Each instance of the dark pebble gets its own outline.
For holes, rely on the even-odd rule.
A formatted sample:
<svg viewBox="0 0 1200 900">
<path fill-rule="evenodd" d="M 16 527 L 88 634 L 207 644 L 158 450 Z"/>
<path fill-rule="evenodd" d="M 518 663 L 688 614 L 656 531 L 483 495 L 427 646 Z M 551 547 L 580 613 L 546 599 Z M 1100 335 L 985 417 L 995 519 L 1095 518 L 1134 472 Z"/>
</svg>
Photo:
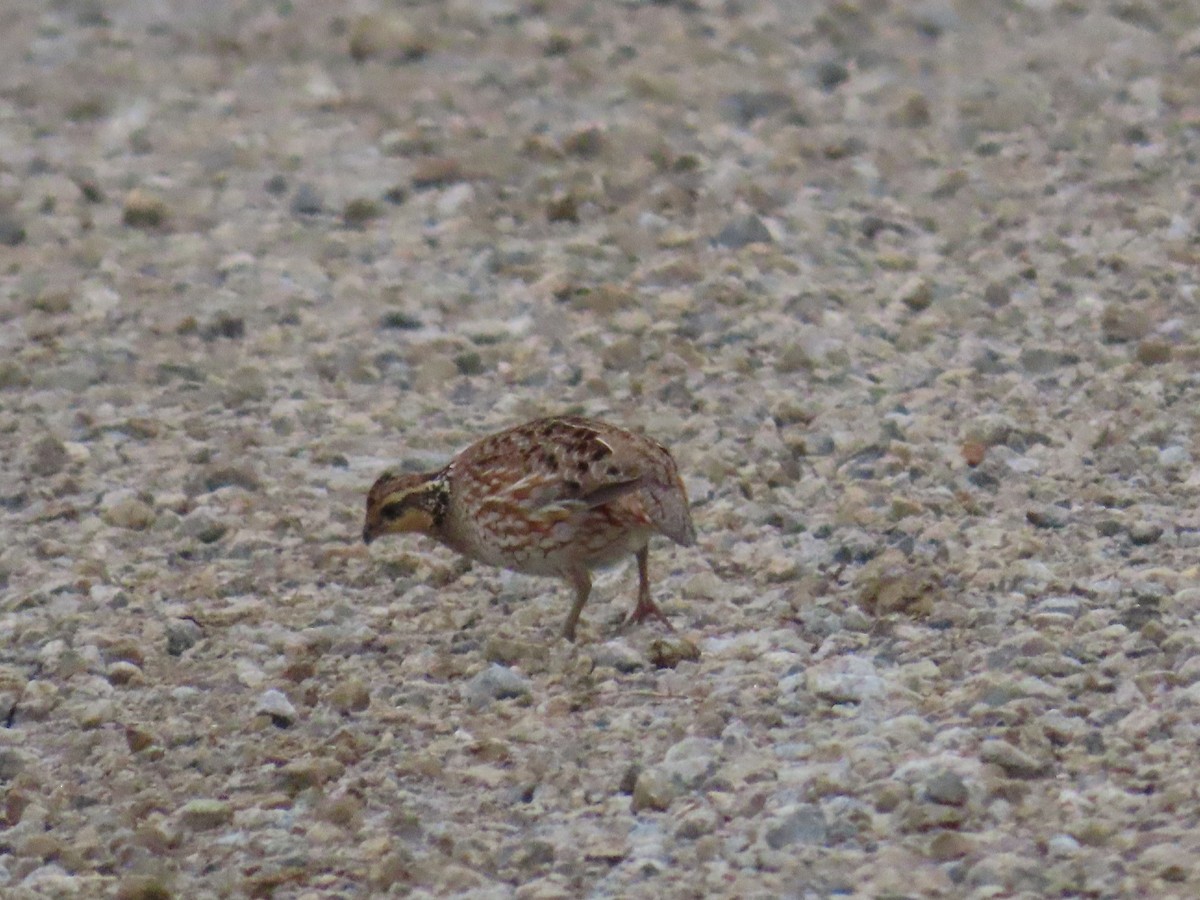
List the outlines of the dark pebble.
<svg viewBox="0 0 1200 900">
<path fill-rule="evenodd" d="M 1036 527 L 1048 529 L 1056 529 L 1064 527 L 1068 521 L 1066 511 L 1058 507 L 1052 506 L 1041 506 L 1027 510 L 1026 517 L 1028 521 Z"/>
<path fill-rule="evenodd" d="M 242 317 L 230 316 L 226 314 L 220 314 L 204 327 L 202 333 L 204 338 L 211 340 L 219 338 L 240 339 L 245 336 L 245 323 Z"/>
<path fill-rule="evenodd" d="M 291 201 L 291 211 L 298 215 L 315 215 L 321 213 L 323 206 L 322 197 L 314 187 L 305 183 L 299 185 Z"/>
<path fill-rule="evenodd" d="M 750 215 L 744 218 L 733 221 L 724 227 L 713 240 L 715 244 L 733 249 L 739 249 L 755 243 L 772 243 L 773 239 L 769 231 L 759 217 L 755 215 Z"/>
<path fill-rule="evenodd" d="M 20 221 L 8 213 L 0 213 L 0 244 L 12 247 L 18 246 L 25 241 L 27 236 L 26 231 Z"/>
</svg>

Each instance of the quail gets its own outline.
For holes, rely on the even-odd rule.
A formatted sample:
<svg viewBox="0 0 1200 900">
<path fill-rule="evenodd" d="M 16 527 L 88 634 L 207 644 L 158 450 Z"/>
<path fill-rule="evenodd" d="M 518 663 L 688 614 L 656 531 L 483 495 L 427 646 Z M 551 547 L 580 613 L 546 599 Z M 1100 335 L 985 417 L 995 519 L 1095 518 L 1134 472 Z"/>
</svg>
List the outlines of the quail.
<svg viewBox="0 0 1200 900">
<path fill-rule="evenodd" d="M 683 547 L 695 543 L 695 534 L 686 492 L 670 451 L 649 437 L 597 420 L 572 415 L 537 419 L 483 438 L 464 449 L 440 470 L 424 473 L 383 472 L 368 492 L 363 538 L 368 544 L 381 535 L 408 532 L 422 533 L 470 559 L 527 574 L 561 577 L 574 588 L 574 599 L 562 633 L 573 642 L 580 616 L 591 590 L 591 571 L 634 554 L 639 572 L 638 599 L 628 621 L 640 622 L 651 616 L 672 627 L 651 597 L 647 549 L 651 536 L 661 533 Z"/>
</svg>

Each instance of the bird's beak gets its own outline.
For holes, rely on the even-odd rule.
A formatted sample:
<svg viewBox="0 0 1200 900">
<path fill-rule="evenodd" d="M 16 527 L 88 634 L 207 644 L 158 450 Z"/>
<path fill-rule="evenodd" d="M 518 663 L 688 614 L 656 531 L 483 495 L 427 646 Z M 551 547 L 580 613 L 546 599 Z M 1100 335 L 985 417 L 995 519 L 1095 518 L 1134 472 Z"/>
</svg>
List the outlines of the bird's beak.
<svg viewBox="0 0 1200 900">
<path fill-rule="evenodd" d="M 364 544 L 370 545 L 372 542 L 375 536 L 372 532 L 369 526 L 364 526 L 362 535 Z"/>
</svg>

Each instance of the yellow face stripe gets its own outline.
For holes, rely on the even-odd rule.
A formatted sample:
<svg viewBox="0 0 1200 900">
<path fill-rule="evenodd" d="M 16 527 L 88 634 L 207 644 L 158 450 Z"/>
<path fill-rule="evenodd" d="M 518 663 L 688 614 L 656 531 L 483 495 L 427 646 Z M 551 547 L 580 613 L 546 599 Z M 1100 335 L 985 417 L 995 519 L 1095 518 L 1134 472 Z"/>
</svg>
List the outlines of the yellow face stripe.
<svg viewBox="0 0 1200 900">
<path fill-rule="evenodd" d="M 429 487 L 427 483 L 421 483 L 408 488 L 394 491 L 388 494 L 381 500 L 379 505 L 381 509 L 394 503 L 402 502 L 410 496 L 422 494 L 428 491 Z"/>
</svg>

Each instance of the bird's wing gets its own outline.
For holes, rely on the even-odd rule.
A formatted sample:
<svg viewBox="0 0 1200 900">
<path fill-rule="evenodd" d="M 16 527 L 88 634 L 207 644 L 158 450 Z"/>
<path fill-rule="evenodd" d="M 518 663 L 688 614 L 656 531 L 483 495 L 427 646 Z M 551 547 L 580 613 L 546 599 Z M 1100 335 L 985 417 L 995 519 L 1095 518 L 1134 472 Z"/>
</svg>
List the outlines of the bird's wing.
<svg viewBox="0 0 1200 900">
<path fill-rule="evenodd" d="M 528 514 L 558 519 L 613 502 L 638 490 L 643 484 L 643 472 L 637 454 L 583 420 L 554 417 L 497 436 L 495 445 L 486 449 L 493 459 L 503 458 L 514 461 L 514 477 L 495 484 L 491 495 L 483 503 L 518 506 Z"/>
</svg>

